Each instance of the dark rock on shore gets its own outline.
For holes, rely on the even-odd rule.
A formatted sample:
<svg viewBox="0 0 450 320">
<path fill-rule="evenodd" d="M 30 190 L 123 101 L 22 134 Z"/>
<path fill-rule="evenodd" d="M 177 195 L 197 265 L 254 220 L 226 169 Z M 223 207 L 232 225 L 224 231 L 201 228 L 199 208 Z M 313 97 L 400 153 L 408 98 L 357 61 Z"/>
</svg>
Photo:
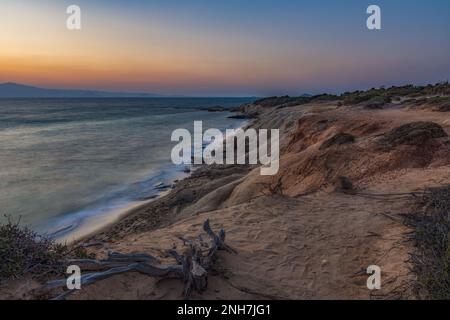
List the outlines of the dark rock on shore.
<svg viewBox="0 0 450 320">
<path fill-rule="evenodd" d="M 154 184 L 154 189 L 161 191 L 163 191 L 171 188 L 171 185 L 166 184 L 162 182 L 159 183 L 155 185 Z"/>
<path fill-rule="evenodd" d="M 209 112 L 225 112 L 230 110 L 226 108 L 221 106 L 213 106 L 215 107 L 203 108 L 201 109 L 204 110 L 205 110 Z"/>
<path fill-rule="evenodd" d="M 257 116 L 258 115 L 254 113 L 252 114 L 242 114 L 234 115 L 227 117 L 230 119 L 255 119 Z"/>
</svg>

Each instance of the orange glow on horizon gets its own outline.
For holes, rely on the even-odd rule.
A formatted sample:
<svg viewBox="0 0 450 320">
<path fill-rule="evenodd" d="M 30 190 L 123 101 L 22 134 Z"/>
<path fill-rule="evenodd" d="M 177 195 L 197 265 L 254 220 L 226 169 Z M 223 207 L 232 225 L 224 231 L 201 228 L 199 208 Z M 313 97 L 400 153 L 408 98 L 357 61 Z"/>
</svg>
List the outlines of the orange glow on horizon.
<svg viewBox="0 0 450 320">
<path fill-rule="evenodd" d="M 331 19 L 326 21 L 319 19 L 324 14 L 320 6 L 314 7 L 312 17 L 303 12 L 286 10 L 276 2 L 254 5 L 241 3 L 242 11 L 224 3 L 213 3 L 203 6 L 183 3 L 126 1 L 98 2 L 79 0 L 83 19 L 81 30 L 71 31 L 66 28 L 66 1 L 37 0 L 2 0 L 0 24 L 0 82 L 16 82 L 43 87 L 148 92 L 165 94 L 200 95 L 261 95 L 319 93 L 380 85 L 433 82 L 448 79 L 448 54 L 450 47 L 443 46 L 447 28 L 432 29 L 433 23 L 412 33 L 409 24 L 399 25 L 395 32 L 366 33 L 364 9 L 359 16 L 343 12 L 329 15 Z M 296 8 L 302 5 L 294 1 L 290 4 Z M 266 6 L 265 16 L 258 10 Z M 348 14 L 347 19 L 340 18 L 339 14 Z M 411 36 L 421 32 L 422 37 Z"/>
</svg>

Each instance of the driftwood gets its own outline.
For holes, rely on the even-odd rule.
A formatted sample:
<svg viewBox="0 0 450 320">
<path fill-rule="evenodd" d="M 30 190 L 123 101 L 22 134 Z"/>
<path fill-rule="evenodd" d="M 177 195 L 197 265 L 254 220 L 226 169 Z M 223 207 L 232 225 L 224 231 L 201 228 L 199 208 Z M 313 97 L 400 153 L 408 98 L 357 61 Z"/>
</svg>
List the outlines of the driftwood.
<svg viewBox="0 0 450 320">
<path fill-rule="evenodd" d="M 175 250 L 169 250 L 168 254 L 174 258 L 177 264 L 173 265 L 161 265 L 156 257 L 144 253 L 134 254 L 109 253 L 107 259 L 103 260 L 86 259 L 72 260 L 67 261 L 68 265 L 78 265 L 82 271 L 96 271 L 94 272 L 82 274 L 80 280 L 82 288 L 83 287 L 119 274 L 130 272 L 136 272 L 153 277 L 162 278 L 181 279 L 184 283 L 184 288 L 183 293 L 186 298 L 190 297 L 193 291 L 201 293 L 206 289 L 208 283 L 207 279 L 208 271 L 213 265 L 217 251 L 222 250 L 236 254 L 236 250 L 225 244 L 225 232 L 222 228 L 218 234 L 214 233 L 209 224 L 209 220 L 206 220 L 203 225 L 203 229 L 209 236 L 209 241 L 205 241 L 201 235 L 193 240 L 184 238 L 180 238 L 189 248 L 186 254 L 181 254 Z M 48 282 L 45 286 L 46 290 L 50 290 L 66 287 L 66 279 L 61 279 Z M 58 300 L 64 299 L 78 290 L 68 290 L 54 298 Z"/>
</svg>

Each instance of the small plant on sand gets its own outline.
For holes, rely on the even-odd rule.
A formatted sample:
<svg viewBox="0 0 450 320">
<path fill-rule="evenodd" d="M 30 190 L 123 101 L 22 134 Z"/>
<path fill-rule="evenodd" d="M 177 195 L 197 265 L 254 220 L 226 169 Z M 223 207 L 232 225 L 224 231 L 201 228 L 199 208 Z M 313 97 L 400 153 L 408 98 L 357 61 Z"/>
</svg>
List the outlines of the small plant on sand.
<svg viewBox="0 0 450 320">
<path fill-rule="evenodd" d="M 445 187 L 427 189 L 424 194 L 421 204 L 423 209 L 421 213 L 413 213 L 408 216 L 409 225 L 415 229 L 414 240 L 417 250 L 411 256 L 415 272 L 418 278 L 418 291 L 422 296 L 424 292 L 433 299 L 446 300 L 450 299 L 450 185 Z"/>
<path fill-rule="evenodd" d="M 0 227 L 0 281 L 11 279 L 16 279 L 28 275 L 39 278 L 47 275 L 64 273 L 65 259 L 64 259 L 68 252 L 67 246 L 54 243 L 51 239 L 39 235 L 33 231 L 25 227 L 21 227 L 18 222 L 16 223 L 12 222 L 10 217 L 8 217 L 8 222 Z"/>
</svg>

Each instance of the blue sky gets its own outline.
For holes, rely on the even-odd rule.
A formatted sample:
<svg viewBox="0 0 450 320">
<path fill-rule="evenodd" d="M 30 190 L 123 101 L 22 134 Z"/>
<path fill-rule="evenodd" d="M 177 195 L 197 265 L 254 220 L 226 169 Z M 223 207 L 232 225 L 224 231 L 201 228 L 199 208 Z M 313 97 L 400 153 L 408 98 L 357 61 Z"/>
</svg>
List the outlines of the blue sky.
<svg viewBox="0 0 450 320">
<path fill-rule="evenodd" d="M 37 18 L 41 13 L 49 16 L 47 29 L 42 28 L 39 35 L 28 32 L 17 33 L 17 49 L 4 60 L 19 52 L 30 53 L 25 48 L 37 37 L 45 38 L 48 54 L 43 47 L 38 56 L 43 61 L 47 53 L 49 61 L 61 59 L 58 67 L 45 60 L 47 70 L 55 70 L 43 76 L 22 74 L 14 79 L 50 86 L 79 87 L 116 90 L 120 89 L 191 95 L 221 96 L 236 95 L 260 95 L 335 92 L 384 85 L 437 82 L 450 77 L 450 1 L 399 0 L 381 1 L 349 0 L 296 1 L 292 0 L 214 1 L 199 0 L 129 1 L 109 0 L 91 1 L 81 0 L 47 1 L 5 0 L 12 16 L 18 15 L 14 20 L 23 21 L 20 17 L 23 8 L 31 7 Z M 63 30 L 57 34 L 53 31 L 63 25 L 64 7 L 75 3 L 81 6 L 83 15 L 83 30 L 76 34 L 68 34 Z M 382 31 L 369 31 L 366 27 L 366 8 L 372 4 L 380 5 L 382 12 Z M 71 61 L 74 80 L 64 77 L 63 59 Z M 12 70 L 7 74 L 0 73 L 0 80 L 12 80 L 17 73 Z M 21 29 L 12 22 L 5 29 L 10 33 Z M 39 32 L 39 21 L 34 21 L 33 32 Z M 78 50 L 63 50 L 71 44 L 77 45 Z"/>
</svg>

